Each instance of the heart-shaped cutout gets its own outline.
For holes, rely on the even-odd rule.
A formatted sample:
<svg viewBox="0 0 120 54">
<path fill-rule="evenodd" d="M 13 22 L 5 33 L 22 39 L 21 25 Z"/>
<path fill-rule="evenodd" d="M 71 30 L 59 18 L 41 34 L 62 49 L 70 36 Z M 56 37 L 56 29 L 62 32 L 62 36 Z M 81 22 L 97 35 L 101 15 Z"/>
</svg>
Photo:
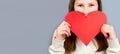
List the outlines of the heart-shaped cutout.
<svg viewBox="0 0 120 54">
<path fill-rule="evenodd" d="M 65 21 L 69 23 L 71 26 L 70 28 L 73 33 L 77 35 L 78 38 L 87 46 L 92 39 L 100 32 L 102 25 L 106 23 L 106 16 L 103 12 L 99 11 L 95 11 L 91 12 L 86 16 L 81 12 L 77 11 L 71 11 L 73 12 L 69 12 L 65 17 Z"/>
</svg>

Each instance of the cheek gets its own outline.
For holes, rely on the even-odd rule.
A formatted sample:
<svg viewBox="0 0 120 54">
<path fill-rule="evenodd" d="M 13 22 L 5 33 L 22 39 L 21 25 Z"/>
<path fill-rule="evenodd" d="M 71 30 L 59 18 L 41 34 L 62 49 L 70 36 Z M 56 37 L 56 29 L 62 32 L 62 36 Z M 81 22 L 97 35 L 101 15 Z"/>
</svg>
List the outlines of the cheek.
<svg viewBox="0 0 120 54">
<path fill-rule="evenodd" d="M 92 7 L 91 9 L 90 7 L 90 12 L 94 11 L 98 11 L 98 8 L 96 7 Z"/>
<path fill-rule="evenodd" d="M 77 7 L 78 6 L 74 6 L 74 11 L 78 11 L 83 12 L 83 8 Z"/>
</svg>

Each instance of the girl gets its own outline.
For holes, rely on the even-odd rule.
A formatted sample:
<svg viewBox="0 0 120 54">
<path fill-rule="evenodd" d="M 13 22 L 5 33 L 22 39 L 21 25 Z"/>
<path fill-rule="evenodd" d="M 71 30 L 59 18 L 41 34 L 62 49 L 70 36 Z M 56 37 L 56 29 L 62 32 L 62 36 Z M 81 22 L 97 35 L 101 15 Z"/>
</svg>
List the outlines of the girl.
<svg viewBox="0 0 120 54">
<path fill-rule="evenodd" d="M 103 25 L 101 29 L 101 32 L 98 34 L 97 35 L 88 45 L 89 46 L 86 46 L 82 43 L 80 39 L 78 39 L 76 35 L 72 32 L 70 30 L 70 26 L 72 26 L 68 23 L 64 21 L 58 26 L 58 27 L 55 31 L 53 35 L 53 38 L 52 43 L 49 48 L 49 50 L 50 54 L 120 54 L 120 46 L 118 41 L 118 37 L 117 39 L 116 34 L 114 30 L 113 26 L 106 24 Z M 72 11 L 79 11 L 84 13 L 86 17 L 87 15 L 89 15 L 87 14 L 93 11 L 102 11 L 102 5 L 101 0 L 70 0 L 69 5 L 69 12 Z"/>
</svg>

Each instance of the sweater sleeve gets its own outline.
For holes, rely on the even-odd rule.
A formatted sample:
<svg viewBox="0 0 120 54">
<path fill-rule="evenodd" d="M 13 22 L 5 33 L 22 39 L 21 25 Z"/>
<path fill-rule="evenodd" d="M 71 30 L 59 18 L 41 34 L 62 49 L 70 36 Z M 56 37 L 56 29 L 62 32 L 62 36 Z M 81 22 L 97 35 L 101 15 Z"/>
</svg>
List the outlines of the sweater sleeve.
<svg viewBox="0 0 120 54">
<path fill-rule="evenodd" d="M 108 40 L 108 47 L 106 51 L 106 54 L 120 54 L 120 47 L 118 39 L 113 39 L 115 40 Z"/>
<path fill-rule="evenodd" d="M 49 53 L 52 54 L 64 54 L 65 50 L 64 49 L 64 41 L 66 40 L 61 40 L 55 39 L 56 31 L 55 31 L 53 36 L 52 43 L 49 47 Z"/>
</svg>

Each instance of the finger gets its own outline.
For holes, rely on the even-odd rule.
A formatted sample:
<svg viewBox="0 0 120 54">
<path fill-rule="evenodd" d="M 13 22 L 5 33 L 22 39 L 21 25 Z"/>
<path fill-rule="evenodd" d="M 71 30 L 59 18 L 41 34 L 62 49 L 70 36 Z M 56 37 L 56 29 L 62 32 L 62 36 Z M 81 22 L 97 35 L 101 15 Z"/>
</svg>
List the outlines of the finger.
<svg viewBox="0 0 120 54">
<path fill-rule="evenodd" d="M 107 37 L 105 38 L 110 38 L 110 34 L 108 33 L 106 33 Z"/>
<path fill-rule="evenodd" d="M 66 27 L 65 27 L 67 31 L 69 34 L 70 37 L 71 35 L 70 29 L 66 24 Z"/>
<path fill-rule="evenodd" d="M 62 35 L 69 37 L 69 33 L 65 30 L 63 31 L 62 29 L 61 34 Z"/>
<path fill-rule="evenodd" d="M 59 26 L 60 28 L 60 26 L 64 26 L 64 20 Z"/>
<path fill-rule="evenodd" d="M 105 29 L 106 24 L 103 24 L 102 29 L 101 27 L 101 32 L 102 32 L 105 38 L 107 38 L 107 35 Z"/>
<path fill-rule="evenodd" d="M 70 30 L 70 28 L 66 25 L 59 27 L 58 30 L 64 30 L 62 31 L 66 30 L 69 34 L 69 37 L 71 35 Z"/>
<path fill-rule="evenodd" d="M 69 36 L 71 35 L 70 31 L 66 30 L 61 30 L 64 31 L 68 34 L 66 35 Z"/>
<path fill-rule="evenodd" d="M 64 24 L 69 26 L 70 27 L 71 26 L 68 22 L 64 21 Z"/>
<path fill-rule="evenodd" d="M 107 32 L 101 31 L 103 34 L 106 39 L 108 37 Z"/>
</svg>

